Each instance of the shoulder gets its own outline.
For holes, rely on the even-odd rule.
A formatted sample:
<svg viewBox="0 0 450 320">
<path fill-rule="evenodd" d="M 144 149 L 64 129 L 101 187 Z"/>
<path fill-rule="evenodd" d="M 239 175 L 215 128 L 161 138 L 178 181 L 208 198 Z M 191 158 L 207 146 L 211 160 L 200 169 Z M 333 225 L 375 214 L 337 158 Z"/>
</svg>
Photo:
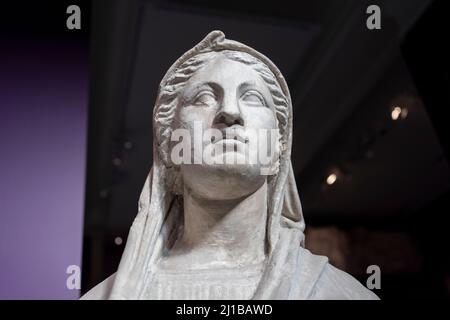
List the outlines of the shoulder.
<svg viewBox="0 0 450 320">
<path fill-rule="evenodd" d="M 338 269 L 330 264 L 327 257 L 313 254 L 309 250 L 301 248 L 298 261 L 300 273 L 299 276 L 299 287 L 307 288 L 306 292 L 303 292 L 303 298 L 308 299 L 313 299 L 322 300 L 320 299 L 341 300 L 351 299 L 358 300 L 368 300 L 379 299 L 374 293 L 365 287 L 351 275 L 343 271 Z"/>
<path fill-rule="evenodd" d="M 377 295 L 362 285 L 359 281 L 349 274 L 341 270 L 340 270 L 328 263 L 317 283 L 311 298 L 314 299 L 356 300 L 377 300 L 379 299 Z"/>
<path fill-rule="evenodd" d="M 109 298 L 112 287 L 115 277 L 115 273 L 110 276 L 98 284 L 86 293 L 79 299 L 81 300 L 106 300 Z"/>
</svg>

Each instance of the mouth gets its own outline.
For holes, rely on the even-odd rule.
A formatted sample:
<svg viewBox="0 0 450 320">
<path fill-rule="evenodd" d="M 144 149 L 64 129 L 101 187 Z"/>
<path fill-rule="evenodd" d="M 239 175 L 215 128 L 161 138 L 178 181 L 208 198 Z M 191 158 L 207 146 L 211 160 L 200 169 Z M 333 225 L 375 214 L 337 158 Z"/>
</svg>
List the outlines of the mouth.
<svg viewBox="0 0 450 320">
<path fill-rule="evenodd" d="M 214 143 L 214 144 L 219 143 L 223 144 L 224 147 L 231 146 L 237 147 L 235 146 L 239 145 L 242 145 L 246 143 L 236 139 L 222 139 L 215 142 Z"/>
<path fill-rule="evenodd" d="M 216 143 L 221 142 L 225 144 L 239 144 L 237 143 L 247 144 L 249 140 L 244 134 L 236 130 L 222 130 L 222 135 L 220 139 L 215 140 L 215 137 L 212 137 L 211 140 L 212 143 Z"/>
</svg>

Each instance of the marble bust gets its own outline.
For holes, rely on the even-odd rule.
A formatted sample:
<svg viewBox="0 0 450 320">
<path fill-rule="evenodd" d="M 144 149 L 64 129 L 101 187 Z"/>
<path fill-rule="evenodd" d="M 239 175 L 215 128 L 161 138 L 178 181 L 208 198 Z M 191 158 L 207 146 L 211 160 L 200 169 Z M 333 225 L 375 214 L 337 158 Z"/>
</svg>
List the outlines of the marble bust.
<svg viewBox="0 0 450 320">
<path fill-rule="evenodd" d="M 154 110 L 153 126 L 154 134 L 154 162 L 140 196 L 138 213 L 130 229 L 126 245 L 117 272 L 86 293 L 81 299 L 379 299 L 376 295 L 359 283 L 355 278 L 331 265 L 326 257 L 315 255 L 304 248 L 304 219 L 290 158 L 292 135 L 292 105 L 288 87 L 278 68 L 265 56 L 244 44 L 227 39 L 221 31 L 213 31 L 198 44 L 179 58 L 168 71 L 161 82 Z"/>
</svg>

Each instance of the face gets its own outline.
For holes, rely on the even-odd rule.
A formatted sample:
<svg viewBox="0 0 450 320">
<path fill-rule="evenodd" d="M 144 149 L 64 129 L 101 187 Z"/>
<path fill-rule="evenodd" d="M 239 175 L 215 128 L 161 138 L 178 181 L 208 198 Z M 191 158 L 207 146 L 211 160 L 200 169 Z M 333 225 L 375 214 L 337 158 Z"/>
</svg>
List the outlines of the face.
<svg viewBox="0 0 450 320">
<path fill-rule="evenodd" d="M 186 84 L 180 98 L 174 128 L 188 133 L 191 139 L 190 151 L 183 155 L 190 155 L 190 160 L 180 165 L 181 172 L 185 185 L 199 197 L 210 199 L 232 199 L 245 196 L 257 190 L 265 182 L 268 172 L 272 170 L 278 158 L 278 142 L 276 113 L 271 94 L 264 81 L 258 73 L 247 65 L 230 60 L 220 54 L 192 75 Z"/>
</svg>

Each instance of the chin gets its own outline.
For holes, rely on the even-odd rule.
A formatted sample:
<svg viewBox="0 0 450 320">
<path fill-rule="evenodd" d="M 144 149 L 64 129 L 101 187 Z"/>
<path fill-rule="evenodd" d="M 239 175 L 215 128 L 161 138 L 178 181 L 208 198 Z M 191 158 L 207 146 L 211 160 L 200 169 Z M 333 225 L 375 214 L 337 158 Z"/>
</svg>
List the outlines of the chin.
<svg viewBox="0 0 450 320">
<path fill-rule="evenodd" d="M 256 191 L 264 184 L 266 177 L 260 174 L 260 165 L 216 164 L 214 165 L 190 165 L 182 166 L 183 181 L 192 191 L 200 197 L 208 199 L 216 199 L 227 200 L 236 199 L 250 194 Z"/>
</svg>

